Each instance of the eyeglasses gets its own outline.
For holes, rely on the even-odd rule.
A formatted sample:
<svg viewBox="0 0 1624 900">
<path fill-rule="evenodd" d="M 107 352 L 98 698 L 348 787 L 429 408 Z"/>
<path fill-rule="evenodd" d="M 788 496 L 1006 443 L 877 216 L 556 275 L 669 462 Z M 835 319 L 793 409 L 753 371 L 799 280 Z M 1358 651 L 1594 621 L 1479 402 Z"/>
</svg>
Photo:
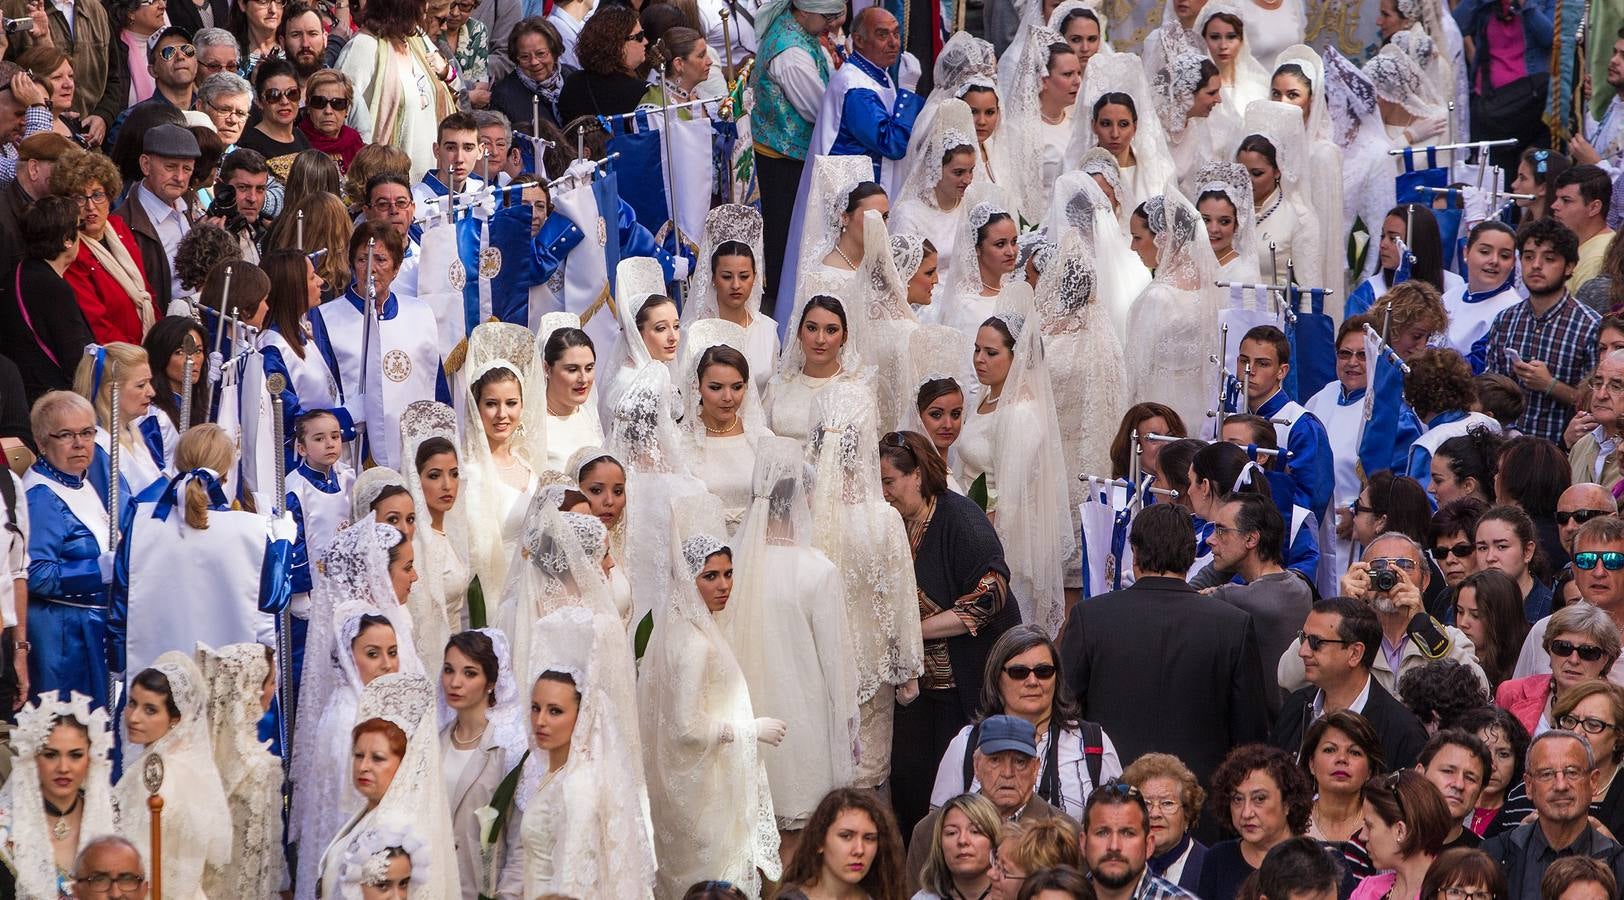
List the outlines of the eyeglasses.
<svg viewBox="0 0 1624 900">
<path fill-rule="evenodd" d="M 351 100 L 341 97 L 331 97 L 313 94 L 308 98 L 307 107 L 314 110 L 331 109 L 338 112 L 345 112 L 350 106 Z"/>
<path fill-rule="evenodd" d="M 1214 523 L 1213 526 L 1213 532 L 1214 536 L 1221 535 L 1241 535 L 1249 533 L 1237 527 Z"/>
<path fill-rule="evenodd" d="M 241 110 L 226 106 L 221 106 L 205 100 L 206 104 L 212 109 L 228 120 L 246 120 L 249 114 L 247 110 Z"/>
<path fill-rule="evenodd" d="M 535 51 L 537 52 L 520 53 L 516 60 L 521 64 L 544 63 L 549 63 L 553 61 L 553 56 L 550 51 Z"/>
<path fill-rule="evenodd" d="M 1566 781 L 1575 781 L 1589 774 L 1587 770 L 1574 766 L 1569 766 L 1561 769 L 1552 768 L 1539 770 L 1528 773 L 1537 783 L 1548 784 L 1554 782 L 1559 774 Z"/>
<path fill-rule="evenodd" d="M 1169 816 L 1180 810 L 1182 805 L 1179 800 L 1169 799 L 1154 799 L 1144 798 L 1148 811 L 1160 813 L 1164 816 Z"/>
<path fill-rule="evenodd" d="M 83 195 L 74 195 L 72 198 L 78 206 L 83 207 L 89 205 L 99 206 L 104 205 L 108 202 L 109 196 L 105 191 L 99 190 L 95 192 Z"/>
<path fill-rule="evenodd" d="M 647 43 L 647 38 L 646 33 L 642 31 L 638 31 L 629 35 L 627 39 L 629 41 L 635 41 L 641 43 Z"/>
<path fill-rule="evenodd" d="M 1459 886 L 1450 886 L 1437 892 L 1447 900 L 1495 900 L 1495 893 L 1490 890 L 1472 890 Z"/>
<path fill-rule="evenodd" d="M 1557 723 L 1560 728 L 1571 731 L 1583 730 L 1586 734 L 1598 735 L 1610 729 L 1618 728 L 1616 724 L 1593 717 L 1580 718 L 1571 714 L 1558 717 Z"/>
<path fill-rule="evenodd" d="M 249 0 L 252 2 L 272 8 L 284 8 L 286 4 L 284 0 Z"/>
<path fill-rule="evenodd" d="M 166 62 L 172 61 L 178 53 L 188 59 L 194 58 L 197 54 L 195 46 L 189 43 L 185 44 L 171 45 L 161 48 L 158 52 L 159 57 Z"/>
<path fill-rule="evenodd" d="M 97 432 L 96 427 L 92 427 L 78 431 L 65 430 L 51 433 L 46 436 L 63 444 L 91 443 L 95 440 Z"/>
<path fill-rule="evenodd" d="M 370 206 L 375 210 L 381 213 L 386 213 L 392 211 L 405 211 L 411 208 L 413 201 L 408 198 L 398 198 L 392 201 L 386 198 L 380 198 L 371 202 Z"/>
<path fill-rule="evenodd" d="M 1558 657 L 1565 658 L 1577 653 L 1582 661 L 1593 662 L 1601 659 L 1604 654 L 1603 648 L 1595 645 L 1583 644 L 1578 644 L 1562 639 L 1556 639 L 1551 642 L 1550 652 Z"/>
<path fill-rule="evenodd" d="M 1624 380 L 1618 379 L 1603 379 L 1599 377 L 1592 377 L 1588 383 L 1592 391 L 1599 391 L 1605 389 L 1607 393 L 1615 395 L 1624 393 Z"/>
<path fill-rule="evenodd" d="M 1570 522 L 1575 525 L 1579 525 L 1601 516 L 1612 515 L 1613 511 L 1609 510 L 1589 509 L 1582 509 L 1571 511 L 1558 511 L 1553 514 L 1558 526 L 1567 526 Z"/>
<path fill-rule="evenodd" d="M 1475 550 L 1471 543 L 1460 542 L 1450 546 L 1439 545 L 1432 548 L 1432 555 L 1435 560 L 1442 560 L 1447 556 L 1452 555 L 1457 558 L 1466 558 L 1472 556 Z"/>
<path fill-rule="evenodd" d="M 302 91 L 296 86 L 288 89 L 267 89 L 261 95 L 262 101 L 268 103 L 279 103 L 284 101 L 296 103 L 301 99 Z"/>
<path fill-rule="evenodd" d="M 147 880 L 139 873 L 121 873 L 117 875 L 101 872 L 73 879 L 74 886 L 84 886 L 94 893 L 107 893 L 114 885 L 122 892 L 132 891 L 141 887 Z"/>
<path fill-rule="evenodd" d="M 1355 501 L 1351 507 L 1355 515 L 1361 514 L 1368 514 L 1373 516 L 1377 514 L 1375 508 L 1365 505 Z"/>
<path fill-rule="evenodd" d="M 206 61 L 201 64 L 206 71 L 217 73 L 223 71 L 236 71 L 240 66 L 240 61 L 234 59 L 224 62 L 212 62 Z"/>
<path fill-rule="evenodd" d="M 1614 551 L 1585 551 L 1574 554 L 1572 562 L 1576 568 L 1587 571 L 1594 569 L 1599 561 L 1607 571 L 1617 571 L 1624 568 L 1624 552 Z"/>
<path fill-rule="evenodd" d="M 1042 664 L 1035 666 L 1017 665 L 1006 666 L 1003 670 L 1008 677 L 1018 682 L 1027 680 L 1031 676 L 1035 675 L 1040 681 L 1048 681 L 1055 677 L 1057 670 L 1056 666 L 1049 664 Z"/>
<path fill-rule="evenodd" d="M 1366 352 L 1362 349 L 1358 350 L 1348 349 L 1338 349 L 1336 353 L 1337 360 L 1341 362 L 1346 362 L 1357 359 L 1358 361 L 1363 362 L 1367 359 Z"/>
<path fill-rule="evenodd" d="M 1318 652 L 1326 644 L 1350 645 L 1352 642 L 1340 639 L 1322 637 L 1299 630 L 1296 635 L 1299 641 L 1307 643 L 1311 651 Z"/>
<path fill-rule="evenodd" d="M 1414 572 L 1417 567 L 1416 561 L 1407 557 L 1380 557 L 1366 560 L 1370 569 L 1375 570 L 1389 567 L 1401 569 L 1407 572 Z"/>
</svg>

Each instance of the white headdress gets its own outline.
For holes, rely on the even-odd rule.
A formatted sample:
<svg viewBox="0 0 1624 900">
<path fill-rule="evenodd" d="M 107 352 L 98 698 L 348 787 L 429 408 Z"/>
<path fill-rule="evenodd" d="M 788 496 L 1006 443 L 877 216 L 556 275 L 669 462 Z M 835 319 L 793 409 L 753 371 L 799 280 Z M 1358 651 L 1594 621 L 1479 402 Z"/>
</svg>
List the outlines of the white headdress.
<svg viewBox="0 0 1624 900">
<path fill-rule="evenodd" d="M 1388 102 L 1397 104 L 1410 114 L 1419 118 L 1438 118 L 1446 112 L 1438 102 L 1436 94 L 1428 85 L 1422 67 L 1412 55 L 1401 47 L 1390 43 L 1364 64 L 1363 72 L 1373 85 L 1379 97 Z"/>
<path fill-rule="evenodd" d="M 700 415 L 700 383 L 698 364 L 705 352 L 713 347 L 726 346 L 744 355 L 746 345 L 746 333 L 744 327 L 719 318 L 705 318 L 684 326 L 679 371 L 683 380 L 682 396 L 686 405 L 681 426 L 691 449 L 704 439 L 705 427 Z M 738 410 L 747 434 L 766 432 L 763 407 L 754 385 L 753 371 L 745 384 L 745 396 Z"/>
<path fill-rule="evenodd" d="M 1043 79 L 1048 75 L 1051 46 L 1065 43 L 1064 39 L 1047 25 L 1035 23 L 1022 29 L 1027 38 L 1026 45 L 1017 62 L 1012 81 L 1000 81 L 1007 86 L 1008 99 L 1001 131 L 1006 137 L 1006 151 L 1014 156 L 1006 162 L 1016 173 L 1016 185 L 1003 185 L 1023 216 L 1031 221 L 1038 218 L 1047 201 L 1043 176 L 1040 132 L 1042 112 L 1040 97 Z"/>
<path fill-rule="evenodd" d="M 681 312 L 681 327 L 686 331 L 692 322 L 719 316 L 719 306 L 712 278 L 712 257 L 722 244 L 732 241 L 744 243 L 752 250 L 757 276 L 745 306 L 752 318 L 759 314 L 763 293 L 763 222 L 760 212 L 753 207 L 728 203 L 714 207 L 706 216 L 694 274 L 689 282 L 686 302 Z"/>
<path fill-rule="evenodd" d="M 1093 128 L 1095 105 L 1107 93 L 1124 93 L 1133 100 L 1136 123 L 1135 135 L 1130 145 L 1135 161 L 1135 182 L 1139 184 L 1159 184 L 1174 175 L 1174 164 L 1161 121 L 1155 113 L 1155 103 L 1139 57 L 1129 53 L 1115 53 L 1110 56 L 1091 60 L 1072 114 L 1073 134 L 1066 153 L 1068 164 L 1080 164 L 1085 153 L 1099 144 Z M 1117 198 L 1120 205 L 1129 212 L 1145 198 L 1130 196 L 1132 185 L 1124 185 Z"/>
<path fill-rule="evenodd" d="M 373 514 L 372 507 L 382 492 L 389 487 L 408 488 L 405 479 L 393 469 L 383 466 L 377 466 L 365 470 L 359 474 L 351 492 L 352 521 L 359 521 L 372 518 Z"/>
<path fill-rule="evenodd" d="M 410 897 L 414 900 L 419 896 L 419 884 L 432 884 L 433 860 L 428 845 L 410 826 L 403 828 L 370 827 L 360 833 L 339 862 L 339 895 L 342 900 L 362 900 L 362 886 L 381 884 L 386 880 L 392 859 L 402 855 L 409 860 L 411 883 Z"/>
<path fill-rule="evenodd" d="M 922 419 L 918 407 L 919 392 L 926 384 L 946 379 L 954 381 L 961 395 L 967 398 L 976 380 L 970 367 L 972 343 L 960 329 L 939 325 L 922 325 L 910 336 L 909 349 L 911 368 L 911 390 L 908 399 L 912 416 L 907 421 L 907 428 L 928 436 L 931 430 Z"/>
<path fill-rule="evenodd" d="M 793 315 L 785 326 L 790 339 L 784 345 L 773 382 L 800 377 L 805 360 L 799 341 L 794 339 L 808 302 L 815 296 L 828 295 L 840 300 L 846 312 L 846 339 L 839 355 L 842 372 L 854 374 L 861 371 L 860 337 L 854 332 L 862 326 L 862 317 L 853 313 L 851 301 L 857 278 L 856 273 L 828 276 L 821 261 L 834 248 L 842 230 L 842 223 L 852 192 L 862 184 L 874 180 L 873 164 L 866 156 L 818 156 L 808 162 L 813 166 L 812 187 L 808 200 L 805 237 L 802 242 Z M 851 227 L 861 227 L 861 222 L 854 222 Z"/>
<path fill-rule="evenodd" d="M 943 157 L 949 152 L 961 148 L 971 150 L 979 163 L 980 157 L 972 111 L 962 99 L 949 97 L 941 101 L 937 107 L 931 130 L 910 149 L 910 165 L 896 200 L 918 200 L 931 209 L 936 209 L 935 187 L 941 178 Z M 978 164 L 975 177 L 978 181 L 986 177 Z"/>
<path fill-rule="evenodd" d="M 902 164 L 902 177 L 899 183 L 906 184 L 914 177 L 914 169 L 921 165 L 931 169 L 929 158 L 923 151 L 923 145 L 936 131 L 935 123 L 942 105 L 949 99 L 962 99 L 972 86 L 989 88 L 1001 96 L 998 86 L 997 57 L 991 43 L 960 30 L 948 39 L 936 57 L 932 90 L 914 123 L 907 152 Z M 979 174 L 986 174 L 978 151 L 977 164 Z"/>
<path fill-rule="evenodd" d="M 1169 138 L 1176 140 L 1182 136 L 1189 122 L 1189 115 L 1197 92 L 1205 80 L 1202 75 L 1203 62 L 1211 62 L 1205 51 L 1178 45 L 1160 70 L 1155 71 L 1151 84 L 1156 113 Z"/>
<path fill-rule="evenodd" d="M 109 754 L 112 742 L 106 710 L 91 708 L 91 699 L 83 694 L 50 692 L 18 712 L 11 734 L 13 774 L 0 790 L 0 840 L 15 875 L 18 897 L 28 900 L 54 900 L 58 895 L 57 869 L 52 849 L 41 786 L 35 762 L 57 724 L 76 724 L 86 732 L 89 742 L 89 766 L 84 785 L 78 851 L 93 838 L 113 832 L 114 826 Z"/>
<path fill-rule="evenodd" d="M 449 598 L 463 596 L 468 584 L 446 584 L 448 561 L 451 569 L 467 572 L 464 560 L 447 561 L 444 554 L 466 552 L 469 546 L 468 508 L 470 504 L 460 493 L 457 501 L 442 519 L 444 537 L 438 539 L 432 532 L 431 515 L 423 489 L 421 475 L 415 469 L 418 447 L 431 438 L 442 438 L 458 449 L 455 411 L 447 405 L 423 399 L 409 404 L 400 420 L 403 465 L 410 466 L 406 480 L 417 511 L 417 526 L 413 535 L 414 563 L 418 576 L 408 595 L 407 606 L 412 618 L 414 638 L 422 654 L 424 671 L 439 671 L 445 644 L 460 618 L 458 611 L 451 608 Z"/>
<path fill-rule="evenodd" d="M 1255 208 L 1253 202 L 1252 187 L 1248 171 L 1240 163 L 1215 161 L 1203 165 L 1195 174 L 1193 195 L 1199 211 L 1200 200 L 1204 194 L 1215 191 L 1223 194 L 1235 210 L 1235 229 L 1232 246 L 1241 267 L 1241 273 L 1231 280 L 1253 282 L 1261 278 L 1255 266 L 1259 251 Z"/>
</svg>

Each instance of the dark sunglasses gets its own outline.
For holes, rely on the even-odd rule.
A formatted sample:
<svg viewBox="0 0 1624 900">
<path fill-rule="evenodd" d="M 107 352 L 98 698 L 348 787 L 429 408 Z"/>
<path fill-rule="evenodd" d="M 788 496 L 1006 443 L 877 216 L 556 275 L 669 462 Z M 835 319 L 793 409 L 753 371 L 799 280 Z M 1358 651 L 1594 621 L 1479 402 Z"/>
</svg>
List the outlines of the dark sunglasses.
<svg viewBox="0 0 1624 900">
<path fill-rule="evenodd" d="M 188 59 L 196 57 L 197 53 L 195 46 L 191 44 L 182 44 L 180 45 L 171 45 L 164 47 L 158 51 L 158 55 L 163 61 L 168 62 L 173 60 L 178 53 Z"/>
<path fill-rule="evenodd" d="M 648 39 L 646 33 L 642 31 L 638 31 L 629 35 L 627 40 L 642 43 L 647 43 Z"/>
<path fill-rule="evenodd" d="M 1602 659 L 1604 652 L 1601 647 L 1587 644 L 1575 644 L 1569 641 L 1561 639 L 1551 640 L 1550 652 L 1558 657 L 1565 658 L 1577 653 L 1581 660 L 1588 662 L 1593 662 Z"/>
<path fill-rule="evenodd" d="M 1307 643 L 1311 651 L 1316 652 L 1320 651 L 1325 644 L 1332 644 L 1347 645 L 1351 642 L 1340 639 L 1326 638 L 1316 635 L 1309 634 L 1304 631 L 1300 630 L 1297 633 L 1298 640 Z"/>
<path fill-rule="evenodd" d="M 1464 558 L 1472 556 L 1474 552 L 1474 548 L 1472 544 L 1465 542 L 1461 542 L 1450 546 L 1436 545 L 1432 551 L 1433 558 L 1440 561 L 1450 554 L 1458 558 Z"/>
<path fill-rule="evenodd" d="M 1036 666 L 1016 665 L 1006 666 L 1003 670 L 1007 676 L 1016 681 L 1024 681 L 1034 674 L 1041 681 L 1047 681 L 1055 677 L 1057 670 L 1056 666 L 1049 664 L 1040 664 Z"/>
<path fill-rule="evenodd" d="M 1598 562 L 1608 571 L 1617 571 L 1624 568 L 1624 552 L 1614 551 L 1599 552 L 1595 551 L 1586 551 L 1574 554 L 1572 561 L 1576 568 L 1587 571 L 1595 568 Z"/>
<path fill-rule="evenodd" d="M 1581 509 L 1569 512 L 1561 511 L 1555 512 L 1554 517 L 1559 526 L 1566 526 L 1570 523 L 1580 525 L 1598 517 L 1613 514 L 1607 510 L 1587 509 Z"/>
<path fill-rule="evenodd" d="M 268 103 L 278 103 L 284 100 L 289 102 L 298 103 L 302 95 L 301 89 L 297 87 L 287 89 L 267 89 L 261 95 L 262 101 Z"/>
<path fill-rule="evenodd" d="M 327 97 L 319 95 L 311 95 L 308 99 L 307 108 L 318 110 L 330 108 L 341 113 L 345 111 L 350 107 L 350 100 L 342 97 Z"/>
</svg>

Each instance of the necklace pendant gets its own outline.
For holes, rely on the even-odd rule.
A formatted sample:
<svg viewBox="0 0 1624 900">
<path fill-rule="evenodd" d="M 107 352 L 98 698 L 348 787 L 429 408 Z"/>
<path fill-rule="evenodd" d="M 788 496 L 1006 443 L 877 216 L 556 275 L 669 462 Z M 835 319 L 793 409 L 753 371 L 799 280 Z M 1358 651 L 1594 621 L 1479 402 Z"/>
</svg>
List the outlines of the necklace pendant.
<svg viewBox="0 0 1624 900">
<path fill-rule="evenodd" d="M 51 830 L 53 839 L 57 841 L 65 840 L 69 834 L 69 826 L 65 816 L 56 820 L 53 824 Z"/>
</svg>

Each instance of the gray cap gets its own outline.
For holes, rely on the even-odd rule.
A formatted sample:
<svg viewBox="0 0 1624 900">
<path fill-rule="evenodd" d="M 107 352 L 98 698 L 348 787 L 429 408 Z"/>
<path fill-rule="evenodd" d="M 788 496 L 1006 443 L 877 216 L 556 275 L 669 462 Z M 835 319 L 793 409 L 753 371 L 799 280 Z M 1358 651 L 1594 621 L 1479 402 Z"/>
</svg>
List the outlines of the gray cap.
<svg viewBox="0 0 1624 900">
<path fill-rule="evenodd" d="M 196 137 L 188 128 L 173 124 L 163 124 L 149 130 L 143 137 L 142 153 L 150 155 L 173 158 L 196 159 L 200 157 L 201 153 Z"/>
</svg>

